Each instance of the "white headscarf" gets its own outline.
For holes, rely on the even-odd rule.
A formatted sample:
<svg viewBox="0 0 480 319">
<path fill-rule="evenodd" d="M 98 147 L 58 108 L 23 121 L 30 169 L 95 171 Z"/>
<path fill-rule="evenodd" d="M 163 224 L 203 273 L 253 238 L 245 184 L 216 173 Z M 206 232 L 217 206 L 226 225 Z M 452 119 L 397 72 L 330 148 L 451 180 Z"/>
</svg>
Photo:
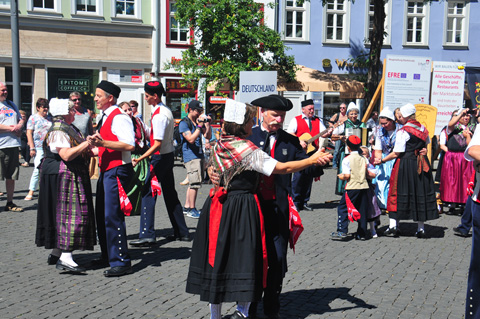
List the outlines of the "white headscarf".
<svg viewBox="0 0 480 319">
<path fill-rule="evenodd" d="M 358 112 L 359 112 L 359 108 L 354 102 L 350 102 L 348 105 L 347 110 L 347 115 L 350 111 L 355 110 Z"/>
<path fill-rule="evenodd" d="M 68 115 L 69 111 L 69 100 L 67 99 L 62 99 L 52 98 L 49 103 L 50 113 L 54 116 L 64 115 Z"/>
<path fill-rule="evenodd" d="M 410 103 L 408 103 L 406 104 L 400 108 L 400 111 L 402 115 L 404 118 L 407 117 L 411 116 L 411 115 L 416 113 L 416 109 L 414 105 Z"/>
</svg>

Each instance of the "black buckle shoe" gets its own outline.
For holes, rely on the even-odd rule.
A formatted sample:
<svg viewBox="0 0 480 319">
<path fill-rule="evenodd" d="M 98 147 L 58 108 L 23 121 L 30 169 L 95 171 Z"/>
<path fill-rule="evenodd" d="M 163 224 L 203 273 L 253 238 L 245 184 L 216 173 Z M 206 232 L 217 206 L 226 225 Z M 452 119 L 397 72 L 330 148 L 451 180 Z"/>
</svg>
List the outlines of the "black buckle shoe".
<svg viewBox="0 0 480 319">
<path fill-rule="evenodd" d="M 78 266 L 72 266 L 60 260 L 58 260 L 56 264 L 56 269 L 57 269 L 73 273 L 82 273 L 86 271 L 86 269 L 82 267 Z"/>
<path fill-rule="evenodd" d="M 48 266 L 49 265 L 56 265 L 56 264 L 59 259 L 59 257 L 57 256 L 55 256 L 51 254 L 50 253 L 47 259 Z"/>
<path fill-rule="evenodd" d="M 156 241 L 155 239 L 151 238 L 138 238 L 140 239 L 130 241 L 129 245 L 130 244 L 132 246 L 142 247 L 143 246 L 150 246 L 155 245 Z"/>
<path fill-rule="evenodd" d="M 396 227 L 390 228 L 390 227 L 386 229 L 383 234 L 385 236 L 399 237 L 401 234 L 400 230 Z"/>
<path fill-rule="evenodd" d="M 314 209 L 310 206 L 308 204 L 304 204 L 303 207 L 304 210 L 309 211 L 313 211 Z"/>
<path fill-rule="evenodd" d="M 133 273 L 133 270 L 131 266 L 115 266 L 117 267 L 112 267 L 111 269 L 104 271 L 104 276 L 107 277 L 116 277 L 131 274 Z"/>
</svg>

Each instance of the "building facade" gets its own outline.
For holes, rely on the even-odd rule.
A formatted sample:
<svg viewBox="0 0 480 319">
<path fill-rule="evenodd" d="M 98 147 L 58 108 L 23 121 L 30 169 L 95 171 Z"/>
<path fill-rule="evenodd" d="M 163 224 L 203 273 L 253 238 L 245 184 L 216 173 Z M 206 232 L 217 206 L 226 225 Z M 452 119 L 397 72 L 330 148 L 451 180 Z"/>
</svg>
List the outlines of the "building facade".
<svg viewBox="0 0 480 319">
<path fill-rule="evenodd" d="M 67 98 L 72 91 L 79 91 L 83 96 L 83 106 L 94 109 L 93 99 L 96 85 L 102 79 L 110 80 L 123 88 L 119 101 L 135 99 L 143 106 L 143 82 L 149 79 L 153 64 L 153 38 L 155 34 L 152 9 L 157 1 L 143 0 L 126 0 L 122 1 L 102 0 L 18 0 L 21 74 L 21 108 L 29 113 L 34 112 L 35 101 L 41 97 L 51 98 L 55 97 Z M 11 56 L 10 0 L 2 0 L 0 4 L 0 35 L 4 42 L 0 50 L 0 79 L 4 79 L 11 88 L 12 75 Z"/>
<path fill-rule="evenodd" d="M 340 74 L 358 74 L 366 71 L 356 65 L 353 58 L 369 51 L 368 36 L 372 29 L 373 5 L 371 0 L 329 0 L 324 7 L 321 1 L 305 1 L 300 5 L 297 0 L 278 0 L 277 19 L 275 27 L 292 50 L 288 52 L 295 56 L 296 63 L 314 69 L 329 73 Z M 475 0 L 456 0 L 434 1 L 427 3 L 421 0 L 387 0 L 385 6 L 386 17 L 384 45 L 382 49 L 382 60 L 388 55 L 422 56 L 431 57 L 433 61 L 465 62 L 467 67 L 480 67 L 480 58 L 479 53 L 480 45 L 477 40 L 480 35 L 480 21 L 475 18 L 480 12 L 480 4 Z M 325 115 L 332 114 L 341 100 L 339 93 L 325 91 L 324 100 Z"/>
</svg>

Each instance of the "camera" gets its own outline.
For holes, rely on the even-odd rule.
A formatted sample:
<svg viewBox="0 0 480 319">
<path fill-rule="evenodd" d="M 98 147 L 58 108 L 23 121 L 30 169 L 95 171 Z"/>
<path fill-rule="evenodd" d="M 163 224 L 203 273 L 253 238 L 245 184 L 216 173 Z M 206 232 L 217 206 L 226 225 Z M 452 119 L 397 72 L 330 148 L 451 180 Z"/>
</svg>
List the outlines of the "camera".
<svg viewBox="0 0 480 319">
<path fill-rule="evenodd" d="M 472 116 L 476 114 L 477 109 L 473 108 L 468 108 L 467 113 L 467 114 L 472 115 Z"/>
<path fill-rule="evenodd" d="M 208 123 L 212 122 L 211 121 L 211 119 L 207 118 L 200 118 L 199 117 L 198 122 L 203 123 L 207 122 Z"/>
</svg>

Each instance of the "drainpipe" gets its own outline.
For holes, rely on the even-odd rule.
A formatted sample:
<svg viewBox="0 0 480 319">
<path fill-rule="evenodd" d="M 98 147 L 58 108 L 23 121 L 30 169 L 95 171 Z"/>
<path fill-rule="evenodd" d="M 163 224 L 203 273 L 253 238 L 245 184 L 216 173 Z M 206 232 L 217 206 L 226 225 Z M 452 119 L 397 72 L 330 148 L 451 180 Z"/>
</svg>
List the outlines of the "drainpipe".
<svg viewBox="0 0 480 319">
<path fill-rule="evenodd" d="M 12 49 L 12 66 L 13 94 L 13 101 L 21 110 L 20 87 L 20 63 L 19 34 L 18 11 L 18 0 L 12 0 L 10 9 L 11 15 L 11 27 Z"/>
<path fill-rule="evenodd" d="M 161 35 L 160 20 L 161 22 L 160 15 L 160 1 L 152 1 L 153 22 L 152 43 L 152 64 L 153 62 L 152 71 L 152 80 L 159 80 L 160 65 L 161 43 Z"/>
</svg>

